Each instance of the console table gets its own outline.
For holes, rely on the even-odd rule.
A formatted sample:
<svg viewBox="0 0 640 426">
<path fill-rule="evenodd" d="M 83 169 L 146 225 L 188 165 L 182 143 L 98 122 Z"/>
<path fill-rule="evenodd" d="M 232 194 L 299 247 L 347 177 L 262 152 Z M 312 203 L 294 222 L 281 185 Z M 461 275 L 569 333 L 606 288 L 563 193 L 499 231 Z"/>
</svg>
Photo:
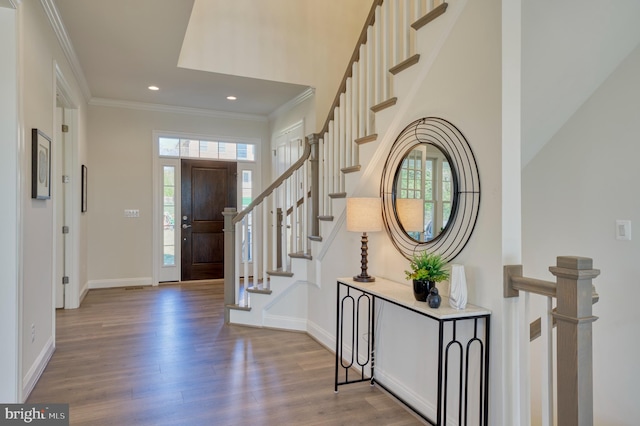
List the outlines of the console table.
<svg viewBox="0 0 640 426">
<path fill-rule="evenodd" d="M 367 283 L 357 282 L 350 278 L 339 278 L 337 282 L 336 319 L 335 393 L 339 385 L 368 381 L 372 385 L 376 384 L 391 394 L 431 424 L 440 426 L 446 424 L 447 414 L 447 397 L 450 387 L 448 373 L 452 367 L 450 357 L 454 358 L 452 351 L 459 351 L 459 365 L 454 366 L 460 374 L 457 392 L 459 398 L 458 411 L 458 424 L 467 424 L 468 415 L 467 410 L 468 402 L 476 393 L 479 409 L 478 418 L 481 425 L 488 426 L 488 396 L 490 320 L 491 312 L 484 308 L 468 304 L 464 310 L 458 310 L 450 307 L 448 298 L 443 296 L 441 306 L 436 309 L 429 307 L 427 303 L 416 301 L 409 286 L 377 277 L 375 282 Z M 379 299 L 438 322 L 437 373 L 437 404 L 435 421 L 398 396 L 393 391 L 377 380 L 374 373 L 375 357 L 375 316 L 376 302 Z M 463 321 L 472 321 L 473 335 L 466 342 L 460 341 L 456 331 L 457 324 Z M 470 370 L 477 367 L 480 371 L 479 375 L 480 381 L 478 389 L 469 389 L 467 382 Z M 479 355 L 478 364 L 469 365 L 470 350 L 475 350 Z M 364 349 L 358 337 L 363 334 L 369 335 Z M 449 341 L 445 342 L 445 328 L 449 328 L 451 337 Z M 350 354 L 344 355 L 345 345 L 350 345 Z M 345 324 L 345 317 L 350 318 Z"/>
</svg>

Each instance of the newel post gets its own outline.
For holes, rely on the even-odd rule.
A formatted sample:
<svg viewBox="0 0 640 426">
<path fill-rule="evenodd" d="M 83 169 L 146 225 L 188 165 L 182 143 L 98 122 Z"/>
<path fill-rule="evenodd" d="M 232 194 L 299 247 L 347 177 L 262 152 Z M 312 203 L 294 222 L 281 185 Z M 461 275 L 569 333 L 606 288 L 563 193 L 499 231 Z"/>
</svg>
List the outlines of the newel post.
<svg viewBox="0 0 640 426">
<path fill-rule="evenodd" d="M 597 318 L 592 313 L 592 279 L 599 275 L 600 271 L 592 268 L 592 258 L 562 256 L 557 258 L 557 266 L 548 268 L 557 278 L 557 309 L 553 315 L 557 322 L 557 364 L 558 424 L 565 426 L 593 426 L 592 324 Z"/>
<path fill-rule="evenodd" d="M 222 213 L 224 217 L 224 226 L 223 230 L 224 234 L 224 293 L 225 315 L 225 322 L 229 323 L 230 319 L 230 315 L 228 306 L 236 304 L 235 295 L 235 227 L 233 223 L 233 219 L 237 213 L 236 208 L 230 207 L 226 207 Z"/>
<path fill-rule="evenodd" d="M 308 230 L 308 235 L 317 236 L 320 234 L 319 227 L 319 150 L 319 134 L 312 134 L 306 137 L 311 147 L 310 161 L 311 189 L 310 220 L 310 227 Z"/>
</svg>

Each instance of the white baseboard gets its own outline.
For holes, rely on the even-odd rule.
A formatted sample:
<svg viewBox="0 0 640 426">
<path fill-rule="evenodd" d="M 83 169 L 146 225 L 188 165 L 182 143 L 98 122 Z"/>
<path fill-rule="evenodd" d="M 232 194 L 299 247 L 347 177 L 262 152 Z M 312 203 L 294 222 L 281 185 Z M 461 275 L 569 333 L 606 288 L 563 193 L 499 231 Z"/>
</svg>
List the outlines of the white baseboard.
<svg viewBox="0 0 640 426">
<path fill-rule="evenodd" d="M 428 416 L 432 419 L 436 419 L 436 403 L 431 403 L 422 396 L 404 385 L 403 383 L 395 379 L 393 376 L 387 375 L 385 371 L 380 369 L 380 365 L 376 365 L 375 375 L 376 380 L 393 391 L 396 395 L 404 400 L 409 404 Z M 449 420 L 446 424 L 451 424 Z"/>
<path fill-rule="evenodd" d="M 307 322 L 305 319 L 290 317 L 267 314 L 265 314 L 263 318 L 263 326 L 267 327 L 290 330 L 301 331 L 307 331 Z"/>
<path fill-rule="evenodd" d="M 93 280 L 88 281 L 88 285 L 89 289 L 94 289 L 115 288 L 119 287 L 140 286 L 152 286 L 152 277 L 141 277 L 139 278 L 129 278 L 115 279 Z"/>
<path fill-rule="evenodd" d="M 88 293 L 89 289 L 89 284 L 90 283 L 86 282 L 85 283 L 80 290 L 79 303 L 80 306 L 82 302 Z"/>
<path fill-rule="evenodd" d="M 47 342 L 39 355 L 27 373 L 23 378 L 22 401 L 26 401 L 42 374 L 53 354 L 55 350 L 54 337 L 50 336 Z"/>
<path fill-rule="evenodd" d="M 307 332 L 310 336 L 328 349 L 335 353 L 335 336 L 325 330 L 319 326 L 313 321 L 307 320 Z"/>
</svg>

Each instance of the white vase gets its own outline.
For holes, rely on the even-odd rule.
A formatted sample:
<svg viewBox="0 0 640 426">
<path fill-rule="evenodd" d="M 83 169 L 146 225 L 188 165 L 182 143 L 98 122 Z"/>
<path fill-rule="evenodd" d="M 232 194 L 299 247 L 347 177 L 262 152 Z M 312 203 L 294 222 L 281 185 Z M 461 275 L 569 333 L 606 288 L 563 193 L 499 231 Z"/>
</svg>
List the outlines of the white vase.
<svg viewBox="0 0 640 426">
<path fill-rule="evenodd" d="M 450 306 L 456 309 L 465 309 L 467 302 L 467 287 L 465 274 L 463 265 L 454 264 L 451 266 L 450 283 L 450 289 L 449 300 Z"/>
</svg>

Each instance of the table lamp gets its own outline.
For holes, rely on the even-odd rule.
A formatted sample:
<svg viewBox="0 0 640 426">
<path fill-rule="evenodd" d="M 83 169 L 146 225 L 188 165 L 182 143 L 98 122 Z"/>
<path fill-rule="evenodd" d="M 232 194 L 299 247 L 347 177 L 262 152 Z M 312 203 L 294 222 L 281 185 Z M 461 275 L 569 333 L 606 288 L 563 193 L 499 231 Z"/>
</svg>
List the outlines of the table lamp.
<svg viewBox="0 0 640 426">
<path fill-rule="evenodd" d="M 347 220 L 347 230 L 354 232 L 362 232 L 361 245 L 361 273 L 353 278 L 357 282 L 375 282 L 375 277 L 369 276 L 367 272 L 368 241 L 367 232 L 376 232 L 382 230 L 381 206 L 381 198 L 347 198 L 346 210 Z"/>
</svg>

